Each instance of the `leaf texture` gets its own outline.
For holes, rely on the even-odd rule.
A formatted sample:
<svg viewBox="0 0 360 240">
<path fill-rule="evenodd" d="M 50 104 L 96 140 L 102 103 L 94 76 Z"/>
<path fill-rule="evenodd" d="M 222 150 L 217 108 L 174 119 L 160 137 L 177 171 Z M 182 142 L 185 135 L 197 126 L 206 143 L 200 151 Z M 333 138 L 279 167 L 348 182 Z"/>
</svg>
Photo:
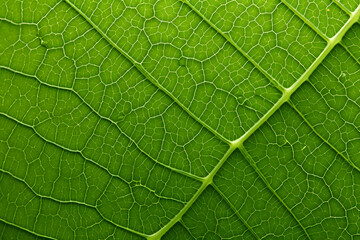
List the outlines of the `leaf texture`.
<svg viewBox="0 0 360 240">
<path fill-rule="evenodd" d="M 360 239 L 360 49 L 360 2 L 356 0 L 321 0 L 317 1 L 273 0 L 213 0 L 103 0 L 55 0 L 15 1 L 1 0 L 0 5 L 0 126 L 0 239 L 312 239 Z"/>
</svg>

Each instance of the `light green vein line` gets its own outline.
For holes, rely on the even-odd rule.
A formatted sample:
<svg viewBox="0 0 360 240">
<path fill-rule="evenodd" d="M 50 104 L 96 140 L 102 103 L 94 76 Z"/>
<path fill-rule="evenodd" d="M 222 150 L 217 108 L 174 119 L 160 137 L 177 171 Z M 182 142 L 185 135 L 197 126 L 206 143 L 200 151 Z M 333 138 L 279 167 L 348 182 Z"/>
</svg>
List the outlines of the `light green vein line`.
<svg viewBox="0 0 360 240">
<path fill-rule="evenodd" d="M 279 91 L 283 92 L 285 91 L 284 87 L 277 82 L 273 77 L 245 52 L 242 48 L 239 47 L 231 37 L 229 34 L 226 34 L 222 32 L 220 28 L 219 28 L 214 24 L 204 15 L 199 11 L 190 3 L 186 0 L 182 0 L 180 1 L 184 3 L 188 6 L 199 16 L 211 27 L 231 44 L 238 51 L 249 61 L 274 85 Z"/>
<path fill-rule="evenodd" d="M 16 228 L 18 228 L 24 231 L 34 235 L 40 237 L 48 239 L 56 240 L 56 239 L 51 237 L 36 233 L 29 230 L 25 228 L 15 224 L 7 221 L 3 219 L 0 218 L 0 221 L 10 226 L 12 226 Z"/>
<path fill-rule="evenodd" d="M 283 94 L 281 98 L 277 101 L 269 111 L 265 114 L 246 132 L 239 138 L 231 143 L 234 148 L 236 148 L 242 145 L 246 139 L 247 139 L 261 126 L 279 109 L 282 105 L 283 104 L 287 101 L 290 96 L 286 94 Z"/>
<path fill-rule="evenodd" d="M 330 39 L 326 34 L 321 31 L 312 23 L 302 14 L 295 8 L 285 1 L 283 0 L 280 1 L 289 9 L 298 17 L 307 25 L 320 36 L 329 43 Z"/>
<path fill-rule="evenodd" d="M 8 22 L 9 23 L 17 26 L 28 25 L 37 26 L 37 25 L 36 23 L 24 22 L 19 22 L 21 23 L 15 22 L 14 21 L 4 18 L 0 17 L 0 21 Z"/>
<path fill-rule="evenodd" d="M 141 64 L 136 61 L 124 51 L 112 40 L 90 19 L 76 6 L 68 0 L 62 0 L 65 2 L 71 7 L 89 23 L 107 42 L 115 49 L 132 63 L 140 73 L 144 76 L 155 86 L 163 92 L 168 96 L 190 116 L 195 120 L 225 143 L 230 144 L 230 140 L 227 139 L 203 121 L 187 108 L 186 108 L 184 104 L 179 100 L 170 92 L 160 84 L 156 80 Z"/>
<path fill-rule="evenodd" d="M 207 186 L 211 184 L 215 175 L 220 168 L 225 162 L 231 154 L 235 149 L 234 147 L 230 146 L 228 150 L 223 157 L 211 172 L 205 179 L 200 187 L 190 200 L 176 216 L 162 228 L 158 231 L 147 238 L 149 240 L 159 240 L 171 227 L 177 223 L 188 210 L 191 207 L 201 194 L 207 187 Z"/>
<path fill-rule="evenodd" d="M 211 185 L 217 193 L 221 195 L 221 196 L 230 207 L 235 213 L 237 216 L 248 229 L 256 239 L 260 239 L 260 238 L 253 229 L 241 215 L 239 211 L 236 208 L 224 194 L 213 182 Z"/>
<path fill-rule="evenodd" d="M 332 0 L 332 2 L 340 8 L 347 14 L 348 14 L 350 17 L 352 12 L 341 4 L 339 1 L 340 0 Z"/>
<path fill-rule="evenodd" d="M 54 145 L 64 150 L 74 153 L 80 153 L 80 151 L 78 150 L 73 150 L 66 147 L 60 145 L 56 143 L 46 139 L 40 134 L 37 131 L 34 127 L 26 123 L 22 122 L 15 118 L 11 116 L 6 113 L 2 112 L 0 112 L 0 116 L 1 115 L 16 122 L 17 123 L 29 128 L 31 128 L 40 138 L 46 142 Z"/>
<path fill-rule="evenodd" d="M 301 112 L 295 105 L 291 100 L 288 103 L 299 115 L 303 120 L 312 130 L 319 138 L 323 141 L 332 149 L 344 159 L 349 165 L 355 169 L 360 172 L 360 168 L 354 164 L 351 160 L 342 153 L 333 145 L 327 140 L 322 136 L 319 133 L 305 117 Z"/>
<path fill-rule="evenodd" d="M 97 214 L 102 217 L 104 221 L 108 222 L 114 226 L 138 235 L 144 237 L 145 239 L 148 235 L 141 233 L 129 228 L 119 225 L 104 217 L 99 210 L 95 207 L 88 204 L 76 201 L 65 201 L 53 198 L 53 197 L 44 196 L 37 193 L 31 188 L 29 187 L 25 181 L 15 176 L 11 173 L 8 172 L 1 169 L 0 168 L 0 172 L 7 174 L 18 181 L 19 181 L 29 188 L 30 191 L 37 197 L 41 199 L 47 199 L 60 204 L 75 204 L 85 206 L 92 209 L 96 211 Z"/>
<path fill-rule="evenodd" d="M 310 67 L 291 87 L 287 88 L 286 94 L 287 93 L 292 94 L 302 83 L 308 79 L 308 78 L 317 67 L 329 53 L 342 39 L 343 37 L 353 24 L 358 21 L 360 14 L 360 4 L 357 9 L 351 15 L 351 16 L 345 24 L 336 35 L 329 40 L 328 44 L 321 54 Z"/>
<path fill-rule="evenodd" d="M 70 88 L 62 87 L 60 87 L 46 83 L 40 80 L 37 76 L 31 75 L 21 72 L 14 70 L 5 66 L 0 65 L 0 69 L 5 69 L 14 73 L 28 77 L 33 78 L 39 82 L 41 84 L 55 89 L 58 90 L 60 89 L 65 91 L 69 91 L 75 94 L 85 105 L 101 119 L 108 121 L 113 125 L 127 138 L 128 138 L 131 143 L 135 145 L 138 150 L 148 158 L 157 164 L 168 169 L 180 174 L 198 181 L 203 181 L 204 178 L 182 170 L 174 168 L 159 161 L 155 159 L 144 151 L 137 143 L 124 132 L 122 130 L 114 121 L 109 118 L 103 116 L 94 109 L 74 90 Z M 79 150 L 72 150 L 60 145 L 50 141 L 48 141 L 60 147 L 69 151 L 82 153 L 81 154 L 83 155 L 82 151 L 84 150 L 86 146 L 83 149 Z M 27 126 L 30 127 L 34 129 L 35 130 L 34 126 Z"/>
<path fill-rule="evenodd" d="M 84 206 L 91 208 L 96 208 L 96 206 L 83 202 L 81 202 L 73 200 L 63 200 L 57 199 L 53 197 L 40 194 L 33 190 L 29 184 L 23 179 L 18 177 L 12 173 L 6 170 L 2 169 L 0 169 L 0 172 L 7 174 L 18 181 L 24 184 L 34 195 L 38 197 L 52 200 L 59 203 L 68 204 L 76 204 Z"/>
<path fill-rule="evenodd" d="M 179 224 L 183 227 L 188 234 L 195 240 L 196 240 L 196 236 L 195 238 L 192 233 L 188 227 L 186 225 L 182 219 L 177 223 Z"/>
<path fill-rule="evenodd" d="M 353 54 L 343 42 L 340 42 L 340 44 L 351 57 L 352 58 L 360 65 L 360 63 L 359 59 L 354 56 Z"/>
<path fill-rule="evenodd" d="M 231 143 L 236 147 L 241 146 L 248 137 L 260 127 L 276 110 L 280 108 L 282 104 L 288 101 L 293 93 L 305 82 L 331 51 L 341 40 L 351 26 L 359 19 L 360 13 L 360 4 L 355 12 L 350 17 L 347 22 L 335 36 L 330 39 L 327 45 L 323 51 L 318 57 L 304 73 L 291 87 L 287 88 L 284 94 L 273 107 L 256 123 L 242 136 L 236 140 Z"/>
<path fill-rule="evenodd" d="M 278 101 L 257 123 L 240 138 L 232 142 L 228 151 L 208 176 L 199 189 L 193 197 L 185 206 L 174 219 L 173 219 L 166 225 L 156 233 L 151 236 L 148 240 L 160 239 L 163 234 L 175 224 L 192 205 L 198 197 L 211 182 L 214 176 L 224 163 L 233 151 L 237 148 L 241 148 L 245 140 L 263 124 L 276 110 L 280 108 L 282 104 L 289 100 L 291 95 L 300 87 L 303 82 L 305 82 L 312 73 L 315 70 L 334 47 L 342 38 L 350 27 L 358 20 L 360 13 L 360 5 L 349 19 L 345 25 L 341 29 L 334 37 L 330 39 L 327 45 L 323 51 L 307 70 L 291 87 L 287 88 L 282 97 Z"/>
<path fill-rule="evenodd" d="M 79 154 L 84 160 L 107 172 L 107 174 L 122 181 L 127 184 L 130 185 L 131 183 L 123 178 L 119 175 L 111 173 L 108 169 L 91 159 L 86 157 L 81 151 L 72 150 L 53 142 L 46 139 L 39 133 L 37 131 L 35 128 L 22 122 L 19 120 L 4 113 L 0 112 L 0 115 L 4 116 L 14 121 L 18 124 L 32 129 L 37 136 L 41 138 L 44 142 L 51 144 L 61 149 L 75 154 Z M 157 197 L 163 199 L 169 200 L 180 203 L 181 204 L 185 204 L 185 202 L 183 202 L 177 199 L 164 196 L 161 195 L 154 190 L 145 185 L 142 184 L 138 186 L 145 188 L 152 193 Z"/>
<path fill-rule="evenodd" d="M 81 151 L 75 150 L 70 149 L 49 140 L 44 137 L 32 126 L 20 121 L 17 119 L 5 113 L 1 112 L 0 111 L 0 116 L 3 116 L 9 119 L 10 119 L 20 125 L 32 129 L 35 135 L 42 139 L 45 143 L 53 145 L 59 148 L 63 151 L 66 151 L 71 153 L 78 154 L 86 161 L 87 161 L 91 164 L 93 164 L 97 167 L 107 172 L 107 174 L 111 176 L 119 179 L 124 182 L 128 184 L 130 184 L 130 183 L 118 175 L 116 175 L 110 172 L 109 171 L 108 169 L 102 166 L 93 160 L 89 158 L 86 157 Z"/>
<path fill-rule="evenodd" d="M 249 163 L 258 175 L 266 185 L 269 190 L 273 193 L 282 204 L 292 216 L 297 223 L 302 229 L 306 235 L 308 239 L 311 239 L 306 229 L 299 220 L 289 207 L 285 203 L 271 186 L 269 182 L 267 181 L 265 177 L 257 167 L 255 163 L 249 154 L 244 147 L 245 146 L 240 146 L 239 148 L 241 152 L 245 158 Z"/>
</svg>

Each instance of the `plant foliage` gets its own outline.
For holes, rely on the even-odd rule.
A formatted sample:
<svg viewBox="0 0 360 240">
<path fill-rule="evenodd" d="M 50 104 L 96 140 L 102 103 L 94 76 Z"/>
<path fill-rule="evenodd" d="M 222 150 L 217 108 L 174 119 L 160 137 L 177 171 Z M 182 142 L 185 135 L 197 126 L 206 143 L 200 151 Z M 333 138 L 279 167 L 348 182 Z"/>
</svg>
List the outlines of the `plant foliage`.
<svg viewBox="0 0 360 240">
<path fill-rule="evenodd" d="M 287 239 L 355 239 L 360 237 L 360 50 L 359 0 L 145 0 L 24 0 L 0 0 L 0 239 Z"/>
</svg>

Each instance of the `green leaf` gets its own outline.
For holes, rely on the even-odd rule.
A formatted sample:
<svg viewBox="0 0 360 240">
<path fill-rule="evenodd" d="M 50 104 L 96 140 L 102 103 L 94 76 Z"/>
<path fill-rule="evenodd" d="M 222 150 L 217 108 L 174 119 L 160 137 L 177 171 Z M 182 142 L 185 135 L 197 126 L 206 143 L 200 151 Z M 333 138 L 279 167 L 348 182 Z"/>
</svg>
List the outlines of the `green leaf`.
<svg viewBox="0 0 360 240">
<path fill-rule="evenodd" d="M 301 239 L 358 239 L 360 235 L 360 49 L 360 0 L 321 0 L 317 1 L 273 0 L 234 1 L 202 0 L 128 0 L 122 1 L 64 0 L 8 1 L 0 1 L 0 205 L 0 239 Z"/>
</svg>

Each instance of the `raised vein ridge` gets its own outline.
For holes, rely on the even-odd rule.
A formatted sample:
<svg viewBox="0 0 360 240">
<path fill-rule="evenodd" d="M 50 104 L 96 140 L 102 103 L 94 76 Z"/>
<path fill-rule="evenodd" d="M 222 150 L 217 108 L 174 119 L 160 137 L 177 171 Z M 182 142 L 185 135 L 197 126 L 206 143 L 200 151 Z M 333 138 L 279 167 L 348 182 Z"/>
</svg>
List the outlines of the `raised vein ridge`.
<svg viewBox="0 0 360 240">
<path fill-rule="evenodd" d="M 162 235 L 175 224 L 192 205 L 200 195 L 212 181 L 217 172 L 226 161 L 231 154 L 234 150 L 243 146 L 244 141 L 250 137 L 256 130 L 266 122 L 268 118 L 274 114 L 285 102 L 289 101 L 291 96 L 309 77 L 313 72 L 321 63 L 334 47 L 340 42 L 342 38 L 354 23 L 359 19 L 360 13 L 360 5 L 352 14 L 346 23 L 336 35 L 329 40 L 327 45 L 323 51 L 318 57 L 299 79 L 290 87 L 285 89 L 285 91 L 282 96 L 274 106 L 256 123 L 241 137 L 236 140 L 231 142 L 229 150 L 225 154 L 224 156 L 214 168 L 210 174 L 206 178 L 202 185 L 193 197 L 184 207 L 178 214 L 177 216 L 161 229 L 150 237 L 151 240 L 156 239 L 160 239 Z M 300 225 L 305 231 L 308 237 L 310 237 L 302 225 Z"/>
<path fill-rule="evenodd" d="M 93 22 L 76 6 L 68 0 L 63 0 L 68 4 L 88 22 L 106 41 L 131 62 L 141 74 L 145 76 L 149 81 L 168 96 L 186 112 L 190 116 L 196 121 L 198 122 L 208 130 L 220 139 L 226 143 L 230 144 L 230 141 L 220 134 L 215 130 L 203 121 L 193 113 L 187 108 L 170 92 L 158 83 L 150 73 L 146 69 L 142 67 L 141 63 L 140 63 L 135 60 L 124 51 L 113 41 Z"/>
</svg>

